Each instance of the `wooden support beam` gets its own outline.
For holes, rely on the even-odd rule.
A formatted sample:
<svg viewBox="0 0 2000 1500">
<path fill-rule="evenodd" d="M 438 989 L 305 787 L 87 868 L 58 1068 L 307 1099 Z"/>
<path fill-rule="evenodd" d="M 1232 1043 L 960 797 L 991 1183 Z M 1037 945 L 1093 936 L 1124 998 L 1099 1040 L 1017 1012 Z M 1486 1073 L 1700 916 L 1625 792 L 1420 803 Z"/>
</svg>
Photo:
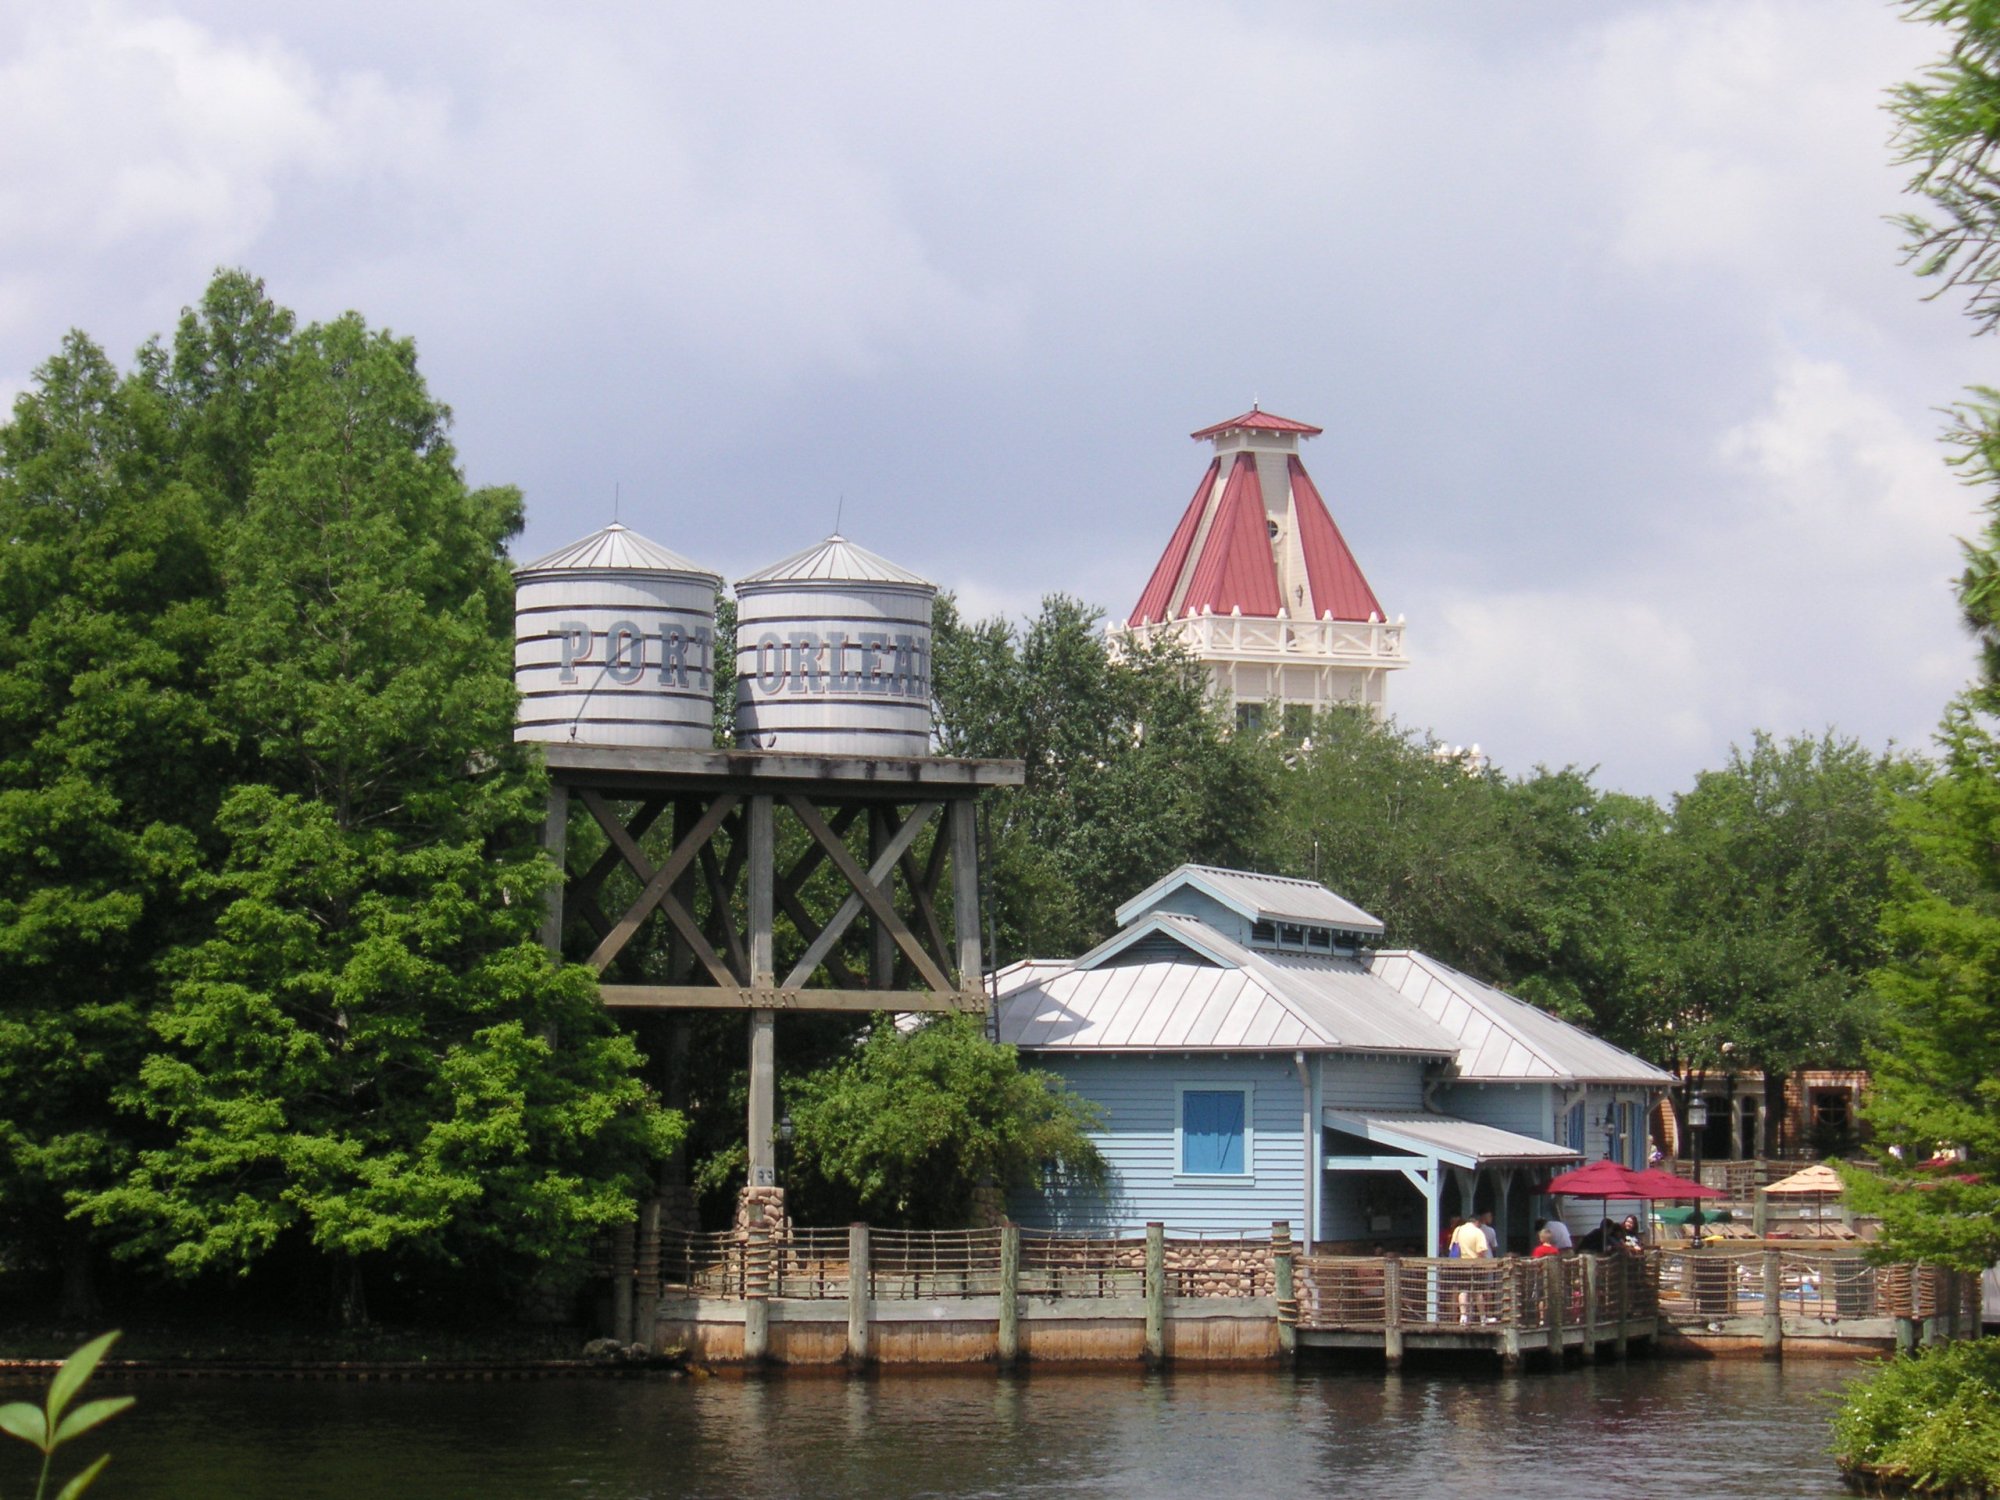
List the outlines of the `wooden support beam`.
<svg viewBox="0 0 2000 1500">
<path fill-rule="evenodd" d="M 559 960 L 561 956 L 565 900 L 565 869 L 569 797 L 567 787 L 553 783 L 549 789 L 549 799 L 542 835 L 542 849 L 557 871 L 557 880 L 549 890 L 539 931 L 541 945 Z"/>
<path fill-rule="evenodd" d="M 632 905 L 600 943 L 587 962 L 600 973 L 626 945 L 644 920 L 663 900 L 680 874 L 694 859 L 698 850 L 721 824 L 738 800 L 733 794 L 722 794 L 713 801 L 687 836 L 679 840 L 666 861 L 653 875 Z"/>
<path fill-rule="evenodd" d="M 609 876 L 622 862 L 622 853 L 617 843 L 611 842 L 584 874 L 578 877 L 574 889 L 579 893 L 595 894 Z M 646 798 L 635 811 L 633 817 L 621 826 L 635 839 L 642 838 L 668 804 L 665 797 Z M 577 795 L 591 811 L 594 819 L 609 833 L 610 824 L 618 822 L 615 812 L 611 811 L 586 788 L 577 788 Z"/>
<path fill-rule="evenodd" d="M 775 1142 L 775 1016 L 770 1009 L 758 1008 L 751 1011 L 749 1027 L 749 1049 L 747 1161 L 749 1182 L 752 1187 L 770 1187 L 776 1185 Z"/>
<path fill-rule="evenodd" d="M 920 870 L 913 852 L 906 853 L 899 862 L 912 898 L 913 907 L 931 951 L 942 965 L 951 966 L 954 955 L 943 934 L 936 908 L 936 894 L 950 844 L 949 829 L 940 827 L 934 836 L 928 858 Z"/>
<path fill-rule="evenodd" d="M 677 820 L 674 856 L 680 859 L 679 874 L 660 888 L 655 902 L 671 923 L 691 957 L 707 970 L 714 983 L 725 986 L 741 984 L 746 976 L 731 969 L 714 950 L 694 918 L 691 906 L 694 860 L 682 857 L 692 839 L 696 855 L 707 850 L 709 839 L 722 822 L 721 817 L 692 816 L 692 807 L 682 809 L 682 820 Z M 636 839 L 618 821 L 613 811 L 591 789 L 583 788 L 579 794 L 625 862 L 649 892 L 655 889 L 658 874 Z M 606 934 L 592 960 L 600 972 L 617 950 L 605 951 L 613 936 Z M 633 931 L 646 914 L 641 911 L 632 925 Z"/>
<path fill-rule="evenodd" d="M 961 799 L 951 805 L 949 816 L 953 885 L 957 977 L 962 987 L 982 984 L 983 972 L 979 918 L 978 856 L 975 802 Z"/>
<path fill-rule="evenodd" d="M 882 885 L 927 820 L 944 804 L 931 802 L 916 805 L 872 869 L 863 869 L 808 799 L 794 795 L 787 797 L 788 805 L 848 882 L 851 893 L 788 975 L 785 987 L 803 985 L 864 905 L 888 930 L 929 988 L 943 992 L 953 987 L 941 969 L 918 944 L 882 890 Z"/>
<path fill-rule="evenodd" d="M 758 1010 L 866 1012 L 982 1013 L 986 1007 L 986 998 L 982 990 L 905 990 L 885 991 L 859 988 L 779 987 L 730 987 L 621 984 L 599 984 L 600 1000 L 607 1008 L 665 1010 Z"/>
<path fill-rule="evenodd" d="M 867 972 L 870 986 L 876 988 L 893 988 L 896 950 L 892 934 L 878 917 L 870 923 Z M 895 832 L 894 809 L 889 805 L 871 804 L 868 810 L 868 859 L 871 872 L 880 865 L 884 851 Z M 885 891 L 890 890 L 901 857 L 892 862 L 881 883 Z"/>
</svg>

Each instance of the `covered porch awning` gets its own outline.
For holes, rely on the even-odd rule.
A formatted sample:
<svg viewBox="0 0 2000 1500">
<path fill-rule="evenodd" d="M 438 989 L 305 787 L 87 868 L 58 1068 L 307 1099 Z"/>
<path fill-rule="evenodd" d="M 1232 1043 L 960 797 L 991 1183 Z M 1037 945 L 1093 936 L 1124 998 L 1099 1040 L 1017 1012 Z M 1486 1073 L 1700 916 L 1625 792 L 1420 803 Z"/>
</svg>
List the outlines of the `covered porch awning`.
<svg viewBox="0 0 2000 1500">
<path fill-rule="evenodd" d="M 1442 1165 L 1474 1171 L 1487 1167 L 1556 1167 L 1580 1160 L 1580 1154 L 1570 1148 L 1492 1126 L 1427 1111 L 1362 1112 L 1328 1107 L 1323 1112 L 1323 1125 L 1387 1149 L 1384 1155 L 1327 1155 L 1324 1165 L 1329 1170 L 1392 1170 L 1408 1164 L 1408 1156 L 1426 1157 Z"/>
<path fill-rule="evenodd" d="M 1398 1172 L 1422 1195 L 1426 1206 L 1427 1253 L 1438 1253 L 1444 1183 L 1448 1172 L 1458 1176 L 1461 1203 L 1471 1203 L 1474 1183 L 1480 1172 L 1492 1172 L 1502 1223 L 1506 1222 L 1506 1206 L 1517 1173 L 1553 1170 L 1578 1161 L 1581 1155 L 1570 1148 L 1496 1127 L 1428 1111 L 1366 1111 L 1326 1107 L 1322 1112 L 1323 1125 L 1373 1149 L 1322 1153 L 1322 1168 L 1329 1172 Z"/>
</svg>

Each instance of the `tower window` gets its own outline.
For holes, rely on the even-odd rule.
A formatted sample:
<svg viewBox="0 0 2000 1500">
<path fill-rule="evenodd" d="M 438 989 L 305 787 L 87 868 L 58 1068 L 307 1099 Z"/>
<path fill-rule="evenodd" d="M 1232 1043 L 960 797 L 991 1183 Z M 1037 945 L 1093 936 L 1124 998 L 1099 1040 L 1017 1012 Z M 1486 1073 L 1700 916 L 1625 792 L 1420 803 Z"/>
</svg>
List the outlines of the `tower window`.
<svg viewBox="0 0 2000 1500">
<path fill-rule="evenodd" d="M 1267 520 L 1267 524 L 1269 537 L 1272 541 L 1276 541 L 1279 535 L 1280 529 L 1276 520 Z"/>
</svg>

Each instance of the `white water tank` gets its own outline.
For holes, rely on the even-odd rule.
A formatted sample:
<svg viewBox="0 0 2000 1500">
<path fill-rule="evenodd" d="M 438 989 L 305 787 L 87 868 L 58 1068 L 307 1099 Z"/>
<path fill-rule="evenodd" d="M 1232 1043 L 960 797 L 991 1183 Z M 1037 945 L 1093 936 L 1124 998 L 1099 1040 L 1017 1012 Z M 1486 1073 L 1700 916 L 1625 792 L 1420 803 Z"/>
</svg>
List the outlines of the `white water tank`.
<svg viewBox="0 0 2000 1500">
<path fill-rule="evenodd" d="M 713 747 L 714 613 L 721 577 L 616 523 L 516 570 L 515 682 L 520 695 L 515 739 L 600 746 L 705 749 Z"/>
<path fill-rule="evenodd" d="M 736 740 L 745 748 L 845 755 L 903 757 L 929 754 L 931 722 L 931 622 L 935 585 L 837 535 L 738 581 Z"/>
</svg>

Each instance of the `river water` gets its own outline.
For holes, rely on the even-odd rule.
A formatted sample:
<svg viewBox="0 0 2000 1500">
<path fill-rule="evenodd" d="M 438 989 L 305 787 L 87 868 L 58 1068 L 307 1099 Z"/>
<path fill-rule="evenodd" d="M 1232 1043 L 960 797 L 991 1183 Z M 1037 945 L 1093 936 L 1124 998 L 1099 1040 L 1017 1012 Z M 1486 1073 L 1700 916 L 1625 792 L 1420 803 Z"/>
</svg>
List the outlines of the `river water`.
<svg viewBox="0 0 2000 1500">
<path fill-rule="evenodd" d="M 1825 1397 L 1857 1372 L 1846 1362 L 1637 1361 L 1521 1375 L 1303 1368 L 1296 1372 L 1034 1373 L 1002 1378 L 989 1371 L 845 1377 L 577 1380 L 487 1384 L 157 1381 L 128 1385 L 140 1405 L 94 1435 L 116 1455 L 92 1500 L 217 1497 L 233 1500 L 416 1500 L 680 1497 L 1153 1496 L 1504 1497 L 1831 1497 L 1843 1494 L 1827 1454 Z M 12 1454 L 0 1471 L 0 1496 L 25 1493 Z"/>
</svg>

